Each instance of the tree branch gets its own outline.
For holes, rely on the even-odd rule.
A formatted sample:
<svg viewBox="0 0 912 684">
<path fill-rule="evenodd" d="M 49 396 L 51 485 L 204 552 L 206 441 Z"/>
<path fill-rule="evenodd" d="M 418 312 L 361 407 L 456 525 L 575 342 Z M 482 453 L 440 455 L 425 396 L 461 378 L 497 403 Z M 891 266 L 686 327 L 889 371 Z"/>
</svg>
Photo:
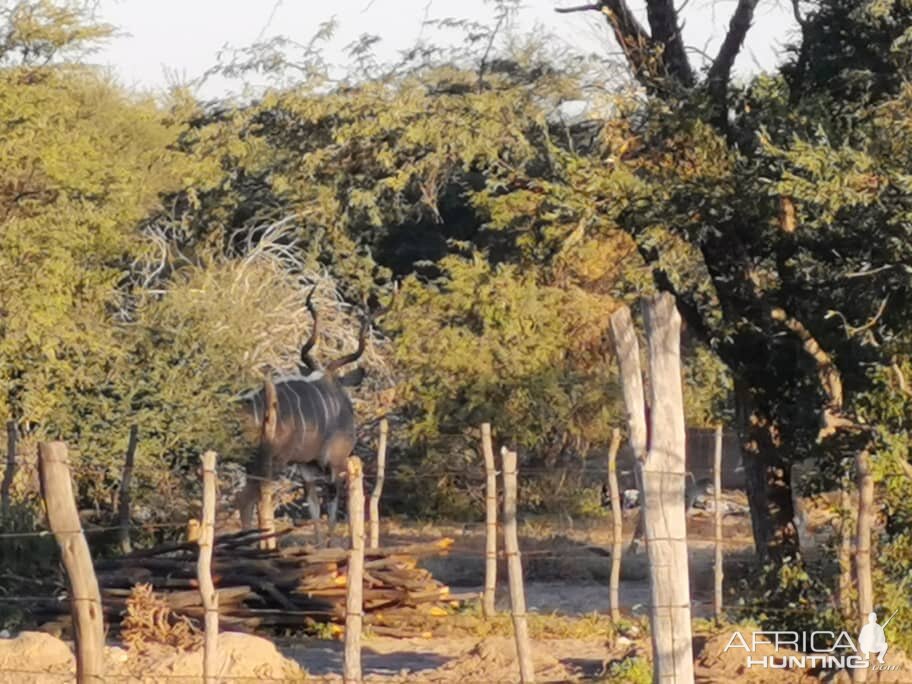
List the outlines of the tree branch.
<svg viewBox="0 0 912 684">
<path fill-rule="evenodd" d="M 775 306 L 770 312 L 773 320 L 781 322 L 801 340 L 804 350 L 814 361 L 817 366 L 820 385 L 827 399 L 827 403 L 821 415 L 821 424 L 817 439 L 818 443 L 842 428 L 863 429 L 860 425 L 842 415 L 844 397 L 841 374 L 832 359 L 802 322 L 786 313 L 784 309 Z"/>
<path fill-rule="evenodd" d="M 557 13 L 568 13 L 586 11 L 598 11 L 604 14 L 618 44 L 621 48 L 628 64 L 639 82 L 645 85 L 650 82 L 650 55 L 654 49 L 654 45 L 647 30 L 637 19 L 627 4 L 626 0 L 603 0 L 600 2 L 564 8 L 554 8 Z"/>
<path fill-rule="evenodd" d="M 679 16 L 672 0 L 647 0 L 647 15 L 653 43 L 663 48 L 663 60 L 667 74 L 680 84 L 690 88 L 696 80 L 686 53 L 682 35 L 679 25 Z"/>
<path fill-rule="evenodd" d="M 593 3 L 589 4 L 562 8 L 555 8 L 556 13 L 572 13 L 586 11 L 602 11 L 602 3 Z"/>
<path fill-rule="evenodd" d="M 709 93 L 713 103 L 717 110 L 716 115 L 724 120 L 727 110 L 727 93 L 734 62 L 741 49 L 752 22 L 755 9 L 759 0 L 739 0 L 730 22 L 729 29 L 708 74 Z"/>
</svg>

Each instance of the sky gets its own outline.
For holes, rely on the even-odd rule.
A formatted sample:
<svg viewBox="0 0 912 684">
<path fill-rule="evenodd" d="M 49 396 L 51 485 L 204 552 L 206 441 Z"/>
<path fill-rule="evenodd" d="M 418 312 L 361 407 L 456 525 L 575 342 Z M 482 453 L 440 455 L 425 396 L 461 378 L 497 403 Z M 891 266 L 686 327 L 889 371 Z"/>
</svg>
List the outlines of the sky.
<svg viewBox="0 0 912 684">
<path fill-rule="evenodd" d="M 435 39 L 433 30 L 423 26 L 424 19 L 461 18 L 493 23 L 495 9 L 490 0 L 339 0 L 324 2 L 313 0 L 101 0 L 99 18 L 114 25 L 119 32 L 93 57 L 95 62 L 108 66 L 123 84 L 145 90 L 160 91 L 176 79 L 183 82 L 197 78 L 216 63 L 219 50 L 225 46 L 242 47 L 278 34 L 305 43 L 322 23 L 335 17 L 339 28 L 327 48 L 331 62 L 343 63 L 345 46 L 367 32 L 381 38 L 375 49 L 380 58 L 391 58 L 414 44 L 417 38 Z M 556 14 L 554 7 L 584 4 L 586 0 L 522 0 L 513 29 L 519 32 L 536 31 L 536 25 L 546 25 L 564 45 L 583 52 L 610 55 L 618 52 L 603 19 L 595 12 Z M 787 0 L 761 0 L 749 38 L 735 65 L 736 75 L 744 76 L 775 67 L 794 24 Z M 702 54 L 715 55 L 735 5 L 734 0 L 689 0 L 683 13 L 685 38 L 696 62 Z M 237 86 L 223 79 L 209 79 L 198 92 L 203 97 L 222 97 Z M 642 0 L 630 0 L 635 12 L 645 21 Z"/>
</svg>

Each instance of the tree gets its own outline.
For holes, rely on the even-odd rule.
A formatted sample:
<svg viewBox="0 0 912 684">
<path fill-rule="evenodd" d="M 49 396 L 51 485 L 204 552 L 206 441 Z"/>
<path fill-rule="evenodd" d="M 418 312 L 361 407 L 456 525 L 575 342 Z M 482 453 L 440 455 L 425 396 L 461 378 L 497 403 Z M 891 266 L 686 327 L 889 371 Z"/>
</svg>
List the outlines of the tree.
<svg viewBox="0 0 912 684">
<path fill-rule="evenodd" d="M 650 97 L 644 107 L 619 118 L 601 156 L 614 160 L 604 176 L 629 175 L 629 204 L 617 221 L 635 240 L 658 289 L 674 293 L 688 331 L 706 341 L 732 371 L 757 550 L 761 557 L 779 564 L 799 553 L 791 500 L 791 462 L 812 455 L 831 461 L 864 446 L 868 433 L 854 403 L 867 386 L 867 364 L 882 364 L 889 358 L 858 334 L 846 335 L 832 311 L 855 323 L 870 321 L 872 334 L 891 338 L 906 327 L 900 298 L 908 287 L 889 271 L 909 257 L 900 245 L 906 228 L 884 216 L 878 202 L 901 188 L 887 180 L 865 149 L 872 139 L 871 117 L 898 89 L 904 67 L 904 32 L 909 23 L 904 3 L 823 1 L 806 10 L 795 3 L 802 36 L 781 76 L 761 76 L 745 89 L 732 83 L 732 67 L 750 27 L 757 0 L 738 0 L 723 42 L 702 79 L 689 61 L 681 35 L 679 11 L 668 0 L 647 0 L 647 26 L 638 21 L 624 0 L 610 0 L 580 8 L 604 13 L 632 71 Z M 653 239 L 658 228 L 685 241 L 703 264 L 706 280 L 688 278 L 663 264 L 663 247 Z M 832 27 L 852 40 L 833 40 Z M 861 270 L 872 271 L 861 278 L 852 277 Z M 885 295 L 891 306 L 880 310 Z"/>
</svg>

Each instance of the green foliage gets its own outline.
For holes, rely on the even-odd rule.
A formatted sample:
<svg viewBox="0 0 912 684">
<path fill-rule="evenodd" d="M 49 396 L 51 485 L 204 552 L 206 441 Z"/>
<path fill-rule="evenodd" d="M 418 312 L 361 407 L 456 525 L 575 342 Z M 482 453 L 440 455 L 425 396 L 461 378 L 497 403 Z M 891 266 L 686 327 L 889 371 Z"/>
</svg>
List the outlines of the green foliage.
<svg viewBox="0 0 912 684">
<path fill-rule="evenodd" d="M 606 677 L 604 681 L 617 682 L 624 682 L 628 684 L 648 684 L 653 681 L 652 664 L 647 658 L 640 656 L 634 656 L 622 660 L 618 662 L 611 663 L 606 673 Z"/>
</svg>

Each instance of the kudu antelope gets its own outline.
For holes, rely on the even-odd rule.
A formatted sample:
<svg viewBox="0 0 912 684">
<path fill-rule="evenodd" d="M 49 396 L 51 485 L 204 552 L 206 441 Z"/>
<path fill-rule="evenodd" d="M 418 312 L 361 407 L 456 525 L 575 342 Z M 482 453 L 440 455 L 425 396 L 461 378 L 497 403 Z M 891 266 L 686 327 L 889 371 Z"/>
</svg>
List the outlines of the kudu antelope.
<svg viewBox="0 0 912 684">
<path fill-rule="evenodd" d="M 360 368 L 339 376 L 341 368 L 358 360 L 364 352 L 370 321 L 366 316 L 362 320 L 356 351 L 330 362 L 322 369 L 311 355 L 319 333 L 319 319 L 312 300 L 315 286 L 307 297 L 306 304 L 313 321 L 311 335 L 301 350 L 300 373 L 266 381 L 264 387 L 243 397 L 243 412 L 249 424 L 261 431 L 254 459 L 249 465 L 246 485 L 237 497 L 242 529 L 251 528 L 254 505 L 262 505 L 262 482 L 273 482 L 275 475 L 289 466 L 297 464 L 309 476 L 304 479 L 311 516 L 317 521 L 320 515 L 316 481 L 328 470 L 331 493 L 328 509 L 329 531 L 331 536 L 337 513 L 341 484 L 347 472 L 347 462 L 355 444 L 355 417 L 352 403 L 344 388 L 359 385 L 364 373 Z M 267 518 L 271 520 L 273 511 L 269 511 Z"/>
</svg>

